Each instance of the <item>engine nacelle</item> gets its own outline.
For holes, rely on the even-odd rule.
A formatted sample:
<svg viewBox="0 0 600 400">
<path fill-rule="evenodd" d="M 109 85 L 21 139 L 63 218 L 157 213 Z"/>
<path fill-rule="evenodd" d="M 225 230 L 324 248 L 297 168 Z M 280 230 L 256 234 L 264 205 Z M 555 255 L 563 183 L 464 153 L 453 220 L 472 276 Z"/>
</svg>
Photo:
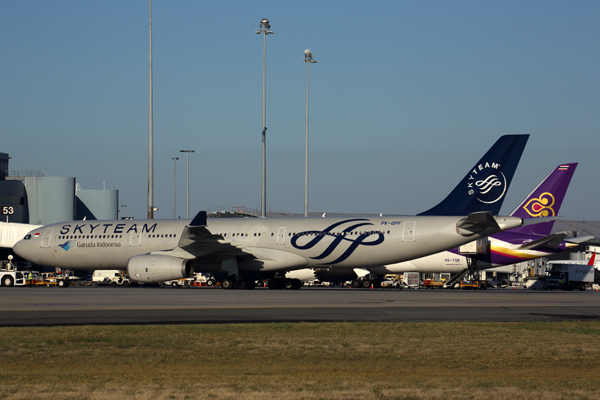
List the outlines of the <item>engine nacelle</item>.
<svg viewBox="0 0 600 400">
<path fill-rule="evenodd" d="M 129 259 L 127 267 L 127 271 L 130 278 L 135 281 L 143 283 L 158 283 L 166 281 L 187 278 L 191 277 L 194 271 L 190 260 L 161 255 L 146 254 L 135 256 Z"/>
</svg>

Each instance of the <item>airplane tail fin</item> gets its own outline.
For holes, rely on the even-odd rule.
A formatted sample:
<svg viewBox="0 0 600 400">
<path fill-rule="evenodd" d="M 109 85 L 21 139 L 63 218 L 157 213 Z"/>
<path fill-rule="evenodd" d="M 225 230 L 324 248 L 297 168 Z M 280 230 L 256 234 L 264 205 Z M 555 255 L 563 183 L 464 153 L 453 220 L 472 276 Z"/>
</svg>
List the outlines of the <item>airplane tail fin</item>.
<svg viewBox="0 0 600 400">
<path fill-rule="evenodd" d="M 499 138 L 496 142 L 480 160 L 466 175 L 450 194 L 440 203 L 434 207 L 417 215 L 468 215 L 475 212 L 488 211 L 496 215 L 498 214 L 528 139 L 529 135 L 506 135 Z"/>
<path fill-rule="evenodd" d="M 595 261 L 596 253 L 595 251 L 594 253 L 590 259 L 588 263 L 588 265 L 595 265 Z"/>
<path fill-rule="evenodd" d="M 559 165 L 556 169 L 551 172 L 510 215 L 526 219 L 557 216 L 561 206 L 569 185 L 578 163 L 572 163 Z M 520 227 L 512 230 L 514 232 L 550 236 L 553 227 L 554 221 L 549 222 Z"/>
</svg>

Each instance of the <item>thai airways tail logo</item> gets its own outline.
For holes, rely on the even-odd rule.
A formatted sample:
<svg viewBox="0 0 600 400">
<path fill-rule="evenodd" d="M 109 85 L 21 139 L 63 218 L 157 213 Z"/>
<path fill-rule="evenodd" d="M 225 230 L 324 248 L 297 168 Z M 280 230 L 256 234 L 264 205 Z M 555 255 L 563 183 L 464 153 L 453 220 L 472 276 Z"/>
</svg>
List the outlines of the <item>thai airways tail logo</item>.
<svg viewBox="0 0 600 400">
<path fill-rule="evenodd" d="M 73 240 L 69 240 L 62 244 L 59 244 L 59 247 L 63 248 L 66 252 L 67 251 L 71 248 L 71 244 L 77 242 Z"/>
<path fill-rule="evenodd" d="M 555 216 L 555 212 L 552 207 L 553 207 L 555 200 L 554 196 L 550 193 L 544 192 L 537 198 L 530 199 L 523 207 L 523 208 L 528 214 L 534 218 L 542 217 Z"/>
<path fill-rule="evenodd" d="M 331 225 L 322 231 L 307 231 L 298 233 L 293 236 L 291 242 L 292 246 L 298 249 L 303 250 L 311 249 L 327 237 L 333 237 L 333 239 L 327 248 L 319 255 L 311 258 L 317 260 L 321 260 L 332 254 L 336 248 L 345 242 L 350 244 L 341 255 L 336 259 L 330 262 L 325 263 L 322 265 L 330 265 L 337 264 L 345 260 L 360 246 L 373 246 L 381 244 L 384 240 L 383 233 L 376 231 L 352 232 L 356 229 L 363 226 L 374 225 L 369 222 L 359 222 L 360 221 L 369 221 L 366 219 L 349 219 Z M 345 228 L 339 233 L 331 232 L 336 228 L 344 224 L 358 222 L 349 226 Z M 304 237 L 311 237 L 313 238 L 303 245 L 298 244 L 298 240 Z M 370 236 L 375 236 L 375 240 L 366 241 Z"/>
</svg>

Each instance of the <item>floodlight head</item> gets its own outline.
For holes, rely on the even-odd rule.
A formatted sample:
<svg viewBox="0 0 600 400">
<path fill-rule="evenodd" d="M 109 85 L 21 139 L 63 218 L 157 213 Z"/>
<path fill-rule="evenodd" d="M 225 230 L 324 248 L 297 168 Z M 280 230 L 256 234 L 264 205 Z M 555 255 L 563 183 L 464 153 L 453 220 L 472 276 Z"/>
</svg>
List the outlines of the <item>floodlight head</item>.
<svg viewBox="0 0 600 400">
<path fill-rule="evenodd" d="M 310 57 L 312 55 L 310 50 L 308 49 L 307 48 L 304 52 L 305 56 L 309 56 Z"/>
<path fill-rule="evenodd" d="M 264 17 L 261 21 L 259 26 L 262 28 L 270 29 L 270 27 L 269 20 L 265 18 Z"/>
</svg>

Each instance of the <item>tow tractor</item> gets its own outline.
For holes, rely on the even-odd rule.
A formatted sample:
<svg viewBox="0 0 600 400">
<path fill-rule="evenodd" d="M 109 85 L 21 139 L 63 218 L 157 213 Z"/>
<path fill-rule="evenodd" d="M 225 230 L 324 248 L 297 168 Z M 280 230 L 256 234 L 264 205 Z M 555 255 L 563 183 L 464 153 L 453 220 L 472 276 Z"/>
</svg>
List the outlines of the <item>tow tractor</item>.
<svg viewBox="0 0 600 400">
<path fill-rule="evenodd" d="M 487 289 L 487 285 L 488 286 L 486 281 L 480 281 L 477 280 L 473 281 L 461 281 L 458 287 L 459 289 L 464 290 L 469 290 L 473 289 L 477 290 L 482 289 Z"/>
<path fill-rule="evenodd" d="M 13 256 L 9 254 L 8 261 L 3 261 L 0 266 L 0 286 L 12 287 L 15 286 L 25 286 L 26 282 L 26 278 L 22 271 L 17 271 L 15 266 L 12 262 Z"/>
</svg>

